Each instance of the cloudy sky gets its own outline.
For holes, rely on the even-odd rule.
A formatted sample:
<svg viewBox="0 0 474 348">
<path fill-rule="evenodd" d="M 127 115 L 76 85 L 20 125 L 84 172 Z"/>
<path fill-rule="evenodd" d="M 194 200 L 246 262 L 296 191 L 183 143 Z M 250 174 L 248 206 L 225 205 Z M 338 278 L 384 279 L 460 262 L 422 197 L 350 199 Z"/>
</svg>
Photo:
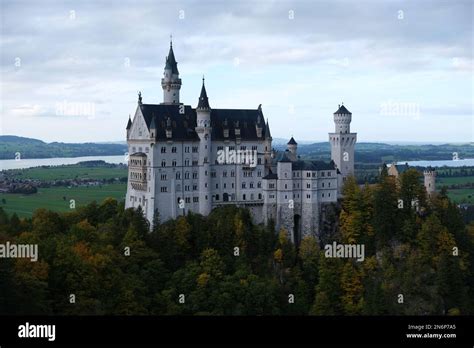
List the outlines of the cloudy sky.
<svg viewBox="0 0 474 348">
<path fill-rule="evenodd" d="M 47 141 L 80 142 L 125 140 L 125 128 L 128 116 L 136 110 L 137 91 L 142 91 L 144 103 L 160 103 L 162 99 L 161 79 L 171 35 L 182 82 L 181 101 L 196 107 L 203 73 L 206 77 L 206 86 L 212 108 L 257 108 L 261 103 L 265 117 L 269 119 L 273 137 L 289 138 L 292 134 L 297 140 L 326 141 L 328 132 L 334 129 L 332 114 L 341 102 L 353 113 L 352 130 L 358 132 L 358 141 L 474 142 L 473 98 L 473 3 L 469 0 L 424 1 L 334 0 L 273 1 L 267 0 L 239 1 L 127 1 L 1 1 L 1 133 L 32 137 Z"/>
</svg>

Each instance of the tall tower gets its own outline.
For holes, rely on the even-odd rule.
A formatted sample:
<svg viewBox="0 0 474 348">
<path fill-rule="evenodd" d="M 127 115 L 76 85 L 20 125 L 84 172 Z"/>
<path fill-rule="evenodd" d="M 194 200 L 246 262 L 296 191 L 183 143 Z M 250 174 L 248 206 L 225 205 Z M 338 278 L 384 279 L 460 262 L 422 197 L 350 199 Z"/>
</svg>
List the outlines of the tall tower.
<svg viewBox="0 0 474 348">
<path fill-rule="evenodd" d="M 179 77 L 179 73 L 172 46 L 172 41 L 170 41 L 170 48 L 168 56 L 166 58 L 166 62 L 164 70 L 164 75 L 161 81 L 161 83 L 163 90 L 163 104 L 179 104 L 179 96 L 180 90 L 182 83 Z"/>
<path fill-rule="evenodd" d="M 354 174 L 354 150 L 357 138 L 357 133 L 350 133 L 350 126 L 352 115 L 342 103 L 334 114 L 335 129 L 335 133 L 329 133 L 329 139 L 331 146 L 331 158 L 334 162 L 341 173 L 344 181 L 346 177 Z"/>
<path fill-rule="evenodd" d="M 195 129 L 200 139 L 199 154 L 199 185 L 200 189 L 199 200 L 199 213 L 203 215 L 208 215 L 211 211 L 212 207 L 211 184 L 210 162 L 211 154 L 211 120 L 210 116 L 211 112 L 203 77 L 203 82 L 198 104 L 196 109 L 197 115 L 197 125 Z"/>
<path fill-rule="evenodd" d="M 436 190 L 436 173 L 435 169 L 431 167 L 427 167 L 423 172 L 424 178 L 424 185 L 428 195 L 431 196 Z"/>
</svg>

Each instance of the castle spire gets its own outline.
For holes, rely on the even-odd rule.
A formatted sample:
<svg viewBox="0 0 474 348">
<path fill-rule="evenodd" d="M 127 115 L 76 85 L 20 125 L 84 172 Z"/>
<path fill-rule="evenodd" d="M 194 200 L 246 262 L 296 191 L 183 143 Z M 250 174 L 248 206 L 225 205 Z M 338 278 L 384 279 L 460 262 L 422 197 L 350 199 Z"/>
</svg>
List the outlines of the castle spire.
<svg viewBox="0 0 474 348">
<path fill-rule="evenodd" d="M 205 82 L 204 75 L 202 81 L 202 86 L 198 104 L 197 108 L 202 109 L 210 109 L 210 107 L 209 103 L 205 86 Z"/>
</svg>

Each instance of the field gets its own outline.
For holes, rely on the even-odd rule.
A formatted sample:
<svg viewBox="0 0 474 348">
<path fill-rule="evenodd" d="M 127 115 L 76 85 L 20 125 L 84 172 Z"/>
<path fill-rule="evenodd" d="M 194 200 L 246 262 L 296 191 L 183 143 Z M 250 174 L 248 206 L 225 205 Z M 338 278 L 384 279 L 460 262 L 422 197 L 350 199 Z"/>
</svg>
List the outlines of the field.
<svg viewBox="0 0 474 348">
<path fill-rule="evenodd" d="M 467 203 L 474 204 L 474 187 L 463 187 L 459 188 L 453 189 L 448 188 L 448 197 L 456 203 Z M 474 176 L 466 176 L 464 177 L 441 177 L 437 178 L 437 189 L 440 190 L 442 186 L 457 185 L 464 185 L 470 183 L 474 183 Z"/>
<path fill-rule="evenodd" d="M 9 170 L 8 174 L 15 178 L 22 179 L 35 179 L 43 181 L 69 179 L 110 179 L 127 177 L 127 169 L 118 167 L 103 167 L 99 166 L 95 167 L 82 166 L 78 165 L 71 165 L 69 166 L 61 166 L 45 168 L 39 167 L 25 169 Z"/>
<path fill-rule="evenodd" d="M 92 201 L 102 202 L 105 198 L 110 197 L 114 198 L 120 201 L 124 199 L 126 192 L 126 184 L 107 184 L 100 187 L 91 186 L 89 187 L 75 187 L 71 188 L 63 187 L 39 188 L 38 193 L 30 195 L 16 194 L 0 194 L 0 206 L 9 214 L 16 212 L 21 217 L 31 217 L 34 211 L 38 208 L 44 208 L 56 211 L 66 211 L 70 210 L 70 199 L 75 200 L 76 207 L 90 203 Z M 6 204 L 2 202 L 5 200 Z"/>
<path fill-rule="evenodd" d="M 438 177 L 437 180 L 437 186 L 442 187 L 440 186 L 446 185 L 459 184 L 474 183 L 474 176 L 466 176 L 462 177 Z"/>
</svg>

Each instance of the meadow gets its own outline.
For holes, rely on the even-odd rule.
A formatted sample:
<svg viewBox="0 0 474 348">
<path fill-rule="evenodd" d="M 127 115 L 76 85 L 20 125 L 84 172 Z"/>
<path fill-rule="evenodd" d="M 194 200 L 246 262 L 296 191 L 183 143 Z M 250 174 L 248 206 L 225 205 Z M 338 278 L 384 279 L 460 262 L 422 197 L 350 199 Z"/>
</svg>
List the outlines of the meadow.
<svg viewBox="0 0 474 348">
<path fill-rule="evenodd" d="M 19 217 L 25 217 L 30 218 L 35 210 L 39 208 L 49 209 L 55 211 L 71 211 L 70 204 L 73 199 L 76 207 L 86 205 L 93 201 L 102 202 L 105 198 L 112 197 L 119 201 L 124 200 L 126 192 L 126 183 L 119 184 L 105 184 L 100 186 L 74 187 L 71 188 L 63 187 L 39 188 L 37 193 L 29 195 L 0 193 L 0 206 L 9 214 L 16 212 Z"/>
</svg>

